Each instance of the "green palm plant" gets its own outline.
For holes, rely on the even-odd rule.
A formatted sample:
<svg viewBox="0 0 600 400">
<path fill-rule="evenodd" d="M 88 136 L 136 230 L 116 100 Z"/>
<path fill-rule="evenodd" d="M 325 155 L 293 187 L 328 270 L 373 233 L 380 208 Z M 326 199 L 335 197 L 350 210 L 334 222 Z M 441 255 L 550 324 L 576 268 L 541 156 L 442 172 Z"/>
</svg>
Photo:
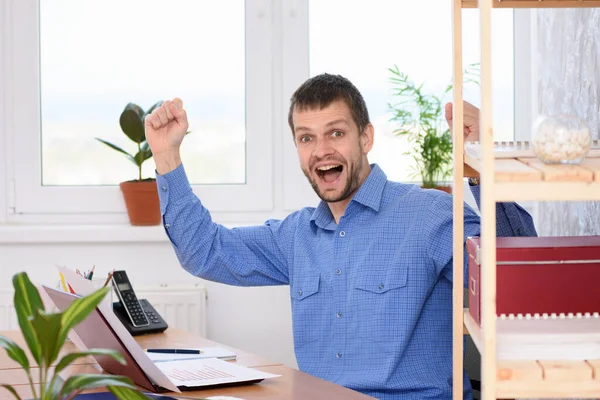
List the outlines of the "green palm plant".
<svg viewBox="0 0 600 400">
<path fill-rule="evenodd" d="M 37 364 L 39 375 L 39 384 L 35 384 L 31 374 L 35 372 L 24 350 L 16 343 L 8 338 L 0 336 L 0 347 L 4 348 L 11 359 L 17 362 L 26 373 L 33 398 L 44 400 L 71 399 L 84 390 L 105 387 L 119 398 L 128 400 L 149 399 L 139 391 L 128 377 L 99 374 L 75 374 L 64 380 L 58 374 L 77 359 L 88 356 L 108 356 L 125 365 L 125 360 L 119 352 L 103 349 L 89 349 L 88 351 L 71 353 L 63 356 L 56 365 L 52 374 L 50 370 L 57 360 L 61 349 L 70 330 L 85 319 L 96 307 L 110 289 L 109 287 L 102 288 L 84 297 L 78 298 L 63 312 L 54 313 L 46 312 L 37 288 L 31 282 L 26 273 L 18 273 L 13 278 L 15 308 L 19 325 L 31 355 Z M 16 399 L 22 400 L 15 388 L 7 384 L 0 385 L 11 392 Z"/>
<path fill-rule="evenodd" d="M 124 155 L 128 159 L 136 165 L 138 169 L 138 180 L 142 181 L 142 164 L 147 160 L 152 157 L 152 152 L 146 140 L 145 133 L 145 117 L 153 112 L 157 108 L 164 102 L 160 101 L 151 106 L 148 111 L 144 111 L 139 105 L 132 103 L 128 103 L 120 116 L 119 123 L 124 134 L 132 141 L 137 144 L 138 152 L 134 155 L 130 154 L 120 147 L 103 139 L 97 138 L 95 139 Z"/>
<path fill-rule="evenodd" d="M 412 146 L 403 154 L 414 157 L 416 171 L 411 177 L 420 176 L 423 188 L 438 188 L 452 176 L 453 146 L 450 131 L 445 120 L 443 99 L 452 89 L 452 83 L 447 86 L 442 96 L 438 96 L 424 92 L 423 84 L 417 85 L 406 74 L 401 72 L 395 64 L 393 68 L 387 69 L 391 74 L 390 82 L 393 86 L 393 94 L 401 98 L 400 102 L 393 104 L 388 104 L 388 108 L 393 114 L 389 121 L 399 122 L 399 128 L 393 131 L 399 136 L 406 136 Z M 479 84 L 479 64 L 471 64 L 464 71 L 464 82 Z"/>
</svg>

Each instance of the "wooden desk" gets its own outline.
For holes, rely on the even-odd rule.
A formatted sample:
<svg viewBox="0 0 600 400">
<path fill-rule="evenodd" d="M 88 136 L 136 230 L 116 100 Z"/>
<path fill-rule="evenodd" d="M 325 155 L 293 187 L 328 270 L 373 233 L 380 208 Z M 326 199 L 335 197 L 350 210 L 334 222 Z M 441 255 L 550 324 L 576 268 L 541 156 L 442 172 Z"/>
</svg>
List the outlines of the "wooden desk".
<svg viewBox="0 0 600 400">
<path fill-rule="evenodd" d="M 280 365 L 280 363 L 265 359 L 250 353 L 228 346 L 222 345 L 210 340 L 173 328 L 169 328 L 164 333 L 140 336 L 136 336 L 136 340 L 142 348 L 151 348 L 189 347 L 193 348 L 198 347 L 218 346 L 226 348 L 238 354 L 237 363 L 244 366 L 249 367 Z M 13 340 L 20 346 L 26 350 L 27 346 L 24 339 L 19 331 L 5 331 L 0 334 Z M 5 353 L 0 355 L 0 370 L 19 368 L 19 364 L 7 357 L 6 358 Z M 63 347 L 57 361 L 53 364 L 56 365 L 62 356 L 77 350 L 73 343 L 67 342 Z M 91 356 L 74 360 L 73 365 L 88 364 L 97 364 Z M 30 362 L 35 366 L 35 361 L 30 357 Z M 29 355 L 28 351 L 25 352 Z"/>
<path fill-rule="evenodd" d="M 237 397 L 249 400 L 256 399 L 311 399 L 315 400 L 326 399 L 334 400 L 339 399 L 358 400 L 372 398 L 356 392 L 252 354 L 202 338 L 174 328 L 170 328 L 162 334 L 145 335 L 136 337 L 137 342 L 144 348 L 151 347 L 193 347 L 216 346 L 225 347 L 233 351 L 238 355 L 236 363 L 281 376 L 277 378 L 268 379 L 258 384 L 184 392 L 178 398 L 198 398 L 221 395 Z M 0 383 L 12 384 L 22 398 L 30 398 L 31 393 L 25 373 L 20 368 L 17 363 L 9 359 L 4 351 L 0 349 Z M 78 360 L 64 371 L 63 377 L 78 373 L 98 373 L 102 369 L 89 357 Z M 26 349 L 25 341 L 18 331 L 0 332 L 4 336 L 9 337 Z M 0 400 L 15 399 L 8 391 L 0 388 Z M 61 354 L 65 354 L 77 350 L 72 343 L 66 343 Z M 35 383 L 39 382 L 39 374 L 32 368 L 32 377 Z M 178 394 L 172 394 L 176 399 Z"/>
</svg>

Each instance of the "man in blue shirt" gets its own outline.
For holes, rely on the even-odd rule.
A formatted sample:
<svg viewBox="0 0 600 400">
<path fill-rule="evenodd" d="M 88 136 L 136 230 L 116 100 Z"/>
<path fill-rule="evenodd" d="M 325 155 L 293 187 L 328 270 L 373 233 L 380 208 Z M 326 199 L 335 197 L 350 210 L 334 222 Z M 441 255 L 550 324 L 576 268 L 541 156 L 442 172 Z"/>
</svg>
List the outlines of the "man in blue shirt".
<svg viewBox="0 0 600 400">
<path fill-rule="evenodd" d="M 146 135 L 154 156 L 164 226 L 182 266 L 193 275 L 213 281 L 239 286 L 290 285 L 294 344 L 298 365 L 302 371 L 381 399 L 451 399 L 452 392 L 452 197 L 446 193 L 389 181 L 379 166 L 368 162 L 367 156 L 373 145 L 374 133 L 363 98 L 357 89 L 344 77 L 325 74 L 308 79 L 294 94 L 291 100 L 289 122 L 303 172 L 322 201 L 316 208 L 303 208 L 280 220 L 268 220 L 264 225 L 229 229 L 213 222 L 209 212 L 191 191 L 178 151 L 189 125 L 181 100 L 167 101 L 146 119 Z M 523 236 L 536 234 L 530 215 L 515 203 L 499 203 L 497 207 L 497 236 Z M 465 134 L 469 140 L 478 140 L 478 110 L 466 103 L 465 111 Z M 465 206 L 465 237 L 480 235 L 480 221 L 475 211 Z M 471 398 L 471 387 L 466 372 L 464 379 L 465 399 Z M 472 193 L 479 204 L 479 187 L 471 186 Z M 450 122 L 451 107 L 445 109 Z"/>
</svg>

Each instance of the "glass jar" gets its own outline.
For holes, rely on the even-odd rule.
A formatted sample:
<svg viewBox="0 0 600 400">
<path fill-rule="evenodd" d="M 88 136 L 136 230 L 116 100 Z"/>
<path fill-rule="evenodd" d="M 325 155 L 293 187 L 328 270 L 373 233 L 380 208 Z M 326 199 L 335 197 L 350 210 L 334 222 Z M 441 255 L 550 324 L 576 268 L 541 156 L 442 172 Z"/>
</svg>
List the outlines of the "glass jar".
<svg viewBox="0 0 600 400">
<path fill-rule="evenodd" d="M 577 164 L 581 163 L 587 154 L 591 146 L 591 135 L 590 128 L 584 120 L 574 115 L 561 114 L 561 115 L 546 116 L 542 117 L 536 122 L 532 140 L 532 146 L 534 154 L 543 162 L 547 164 Z"/>
</svg>

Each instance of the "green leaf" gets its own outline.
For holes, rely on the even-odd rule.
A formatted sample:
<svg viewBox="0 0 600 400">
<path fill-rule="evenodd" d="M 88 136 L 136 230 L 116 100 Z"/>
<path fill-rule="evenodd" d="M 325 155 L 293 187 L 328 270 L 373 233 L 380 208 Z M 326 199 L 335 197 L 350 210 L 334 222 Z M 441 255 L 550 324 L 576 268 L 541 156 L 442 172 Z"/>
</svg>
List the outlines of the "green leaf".
<svg viewBox="0 0 600 400">
<path fill-rule="evenodd" d="M 42 310 L 37 310 L 32 320 L 32 325 L 35 330 L 41 346 L 41 351 L 45 366 L 50 366 L 56 360 L 58 353 L 65 341 L 58 341 L 59 333 L 61 331 L 62 319 L 62 313 L 47 313 Z"/>
<path fill-rule="evenodd" d="M 62 343 L 66 339 L 68 332 L 75 326 L 84 320 L 97 306 L 102 300 L 106 294 L 110 291 L 111 287 L 103 287 L 85 297 L 76 299 L 62 314 L 62 323 L 61 330 L 58 336 L 58 340 Z"/>
<path fill-rule="evenodd" d="M 15 361 L 28 373 L 30 366 L 29 361 L 24 351 L 20 346 L 10 339 L 0 335 L 0 347 L 4 348 L 11 359 Z"/>
<path fill-rule="evenodd" d="M 16 399 L 21 400 L 21 398 L 16 391 L 11 385 L 5 384 L 0 384 L 0 387 L 2 387 L 6 389 L 11 392 Z"/>
<path fill-rule="evenodd" d="M 142 143 L 145 139 L 145 133 L 144 120 L 145 112 L 137 105 L 132 103 L 128 103 L 121 115 L 119 120 L 122 131 L 135 143 Z"/>
<path fill-rule="evenodd" d="M 17 316 L 21 331 L 25 339 L 31 353 L 38 365 L 41 365 L 41 350 L 39 341 L 31 323 L 31 319 L 37 310 L 43 310 L 44 306 L 37 289 L 30 281 L 26 273 L 22 272 L 13 276 L 13 284 L 15 289 L 14 298 L 14 303 Z"/>
<path fill-rule="evenodd" d="M 115 395 L 118 398 L 122 400 L 141 400 L 148 399 L 150 398 L 141 392 L 124 387 L 120 386 L 108 386 L 109 391 Z"/>
<path fill-rule="evenodd" d="M 134 156 L 136 165 L 140 166 L 144 163 L 143 162 L 152 157 L 152 153 L 149 149 L 148 151 L 141 150 Z"/>
<path fill-rule="evenodd" d="M 60 394 L 64 381 L 60 376 L 55 373 L 52 379 L 48 382 L 44 391 L 44 399 L 54 400 L 55 399 L 61 399 Z"/>
<path fill-rule="evenodd" d="M 67 396 L 73 392 L 82 390 L 100 388 L 111 386 L 115 386 L 126 387 L 135 390 L 136 388 L 131 379 L 121 376 L 116 376 L 105 374 L 76 374 L 78 375 L 73 375 L 66 380 L 61 391 L 61 396 Z"/>
<path fill-rule="evenodd" d="M 106 349 L 89 349 L 89 350 L 82 352 L 71 353 L 66 355 L 60 360 L 55 369 L 54 373 L 57 374 L 74 361 L 79 358 L 90 356 L 105 356 L 112 357 L 120 363 L 124 365 L 126 364 L 126 362 L 122 355 L 118 351 Z"/>
<path fill-rule="evenodd" d="M 147 115 L 151 114 L 156 108 L 160 107 L 163 103 L 163 101 L 162 100 L 157 102 L 153 105 L 152 105 L 144 115 L 144 118 L 146 114 Z"/>
<path fill-rule="evenodd" d="M 96 141 L 97 140 L 111 148 L 123 154 L 131 161 L 135 163 L 134 157 L 132 156 L 127 152 L 121 148 L 111 143 L 99 138 L 96 138 Z"/>
</svg>

